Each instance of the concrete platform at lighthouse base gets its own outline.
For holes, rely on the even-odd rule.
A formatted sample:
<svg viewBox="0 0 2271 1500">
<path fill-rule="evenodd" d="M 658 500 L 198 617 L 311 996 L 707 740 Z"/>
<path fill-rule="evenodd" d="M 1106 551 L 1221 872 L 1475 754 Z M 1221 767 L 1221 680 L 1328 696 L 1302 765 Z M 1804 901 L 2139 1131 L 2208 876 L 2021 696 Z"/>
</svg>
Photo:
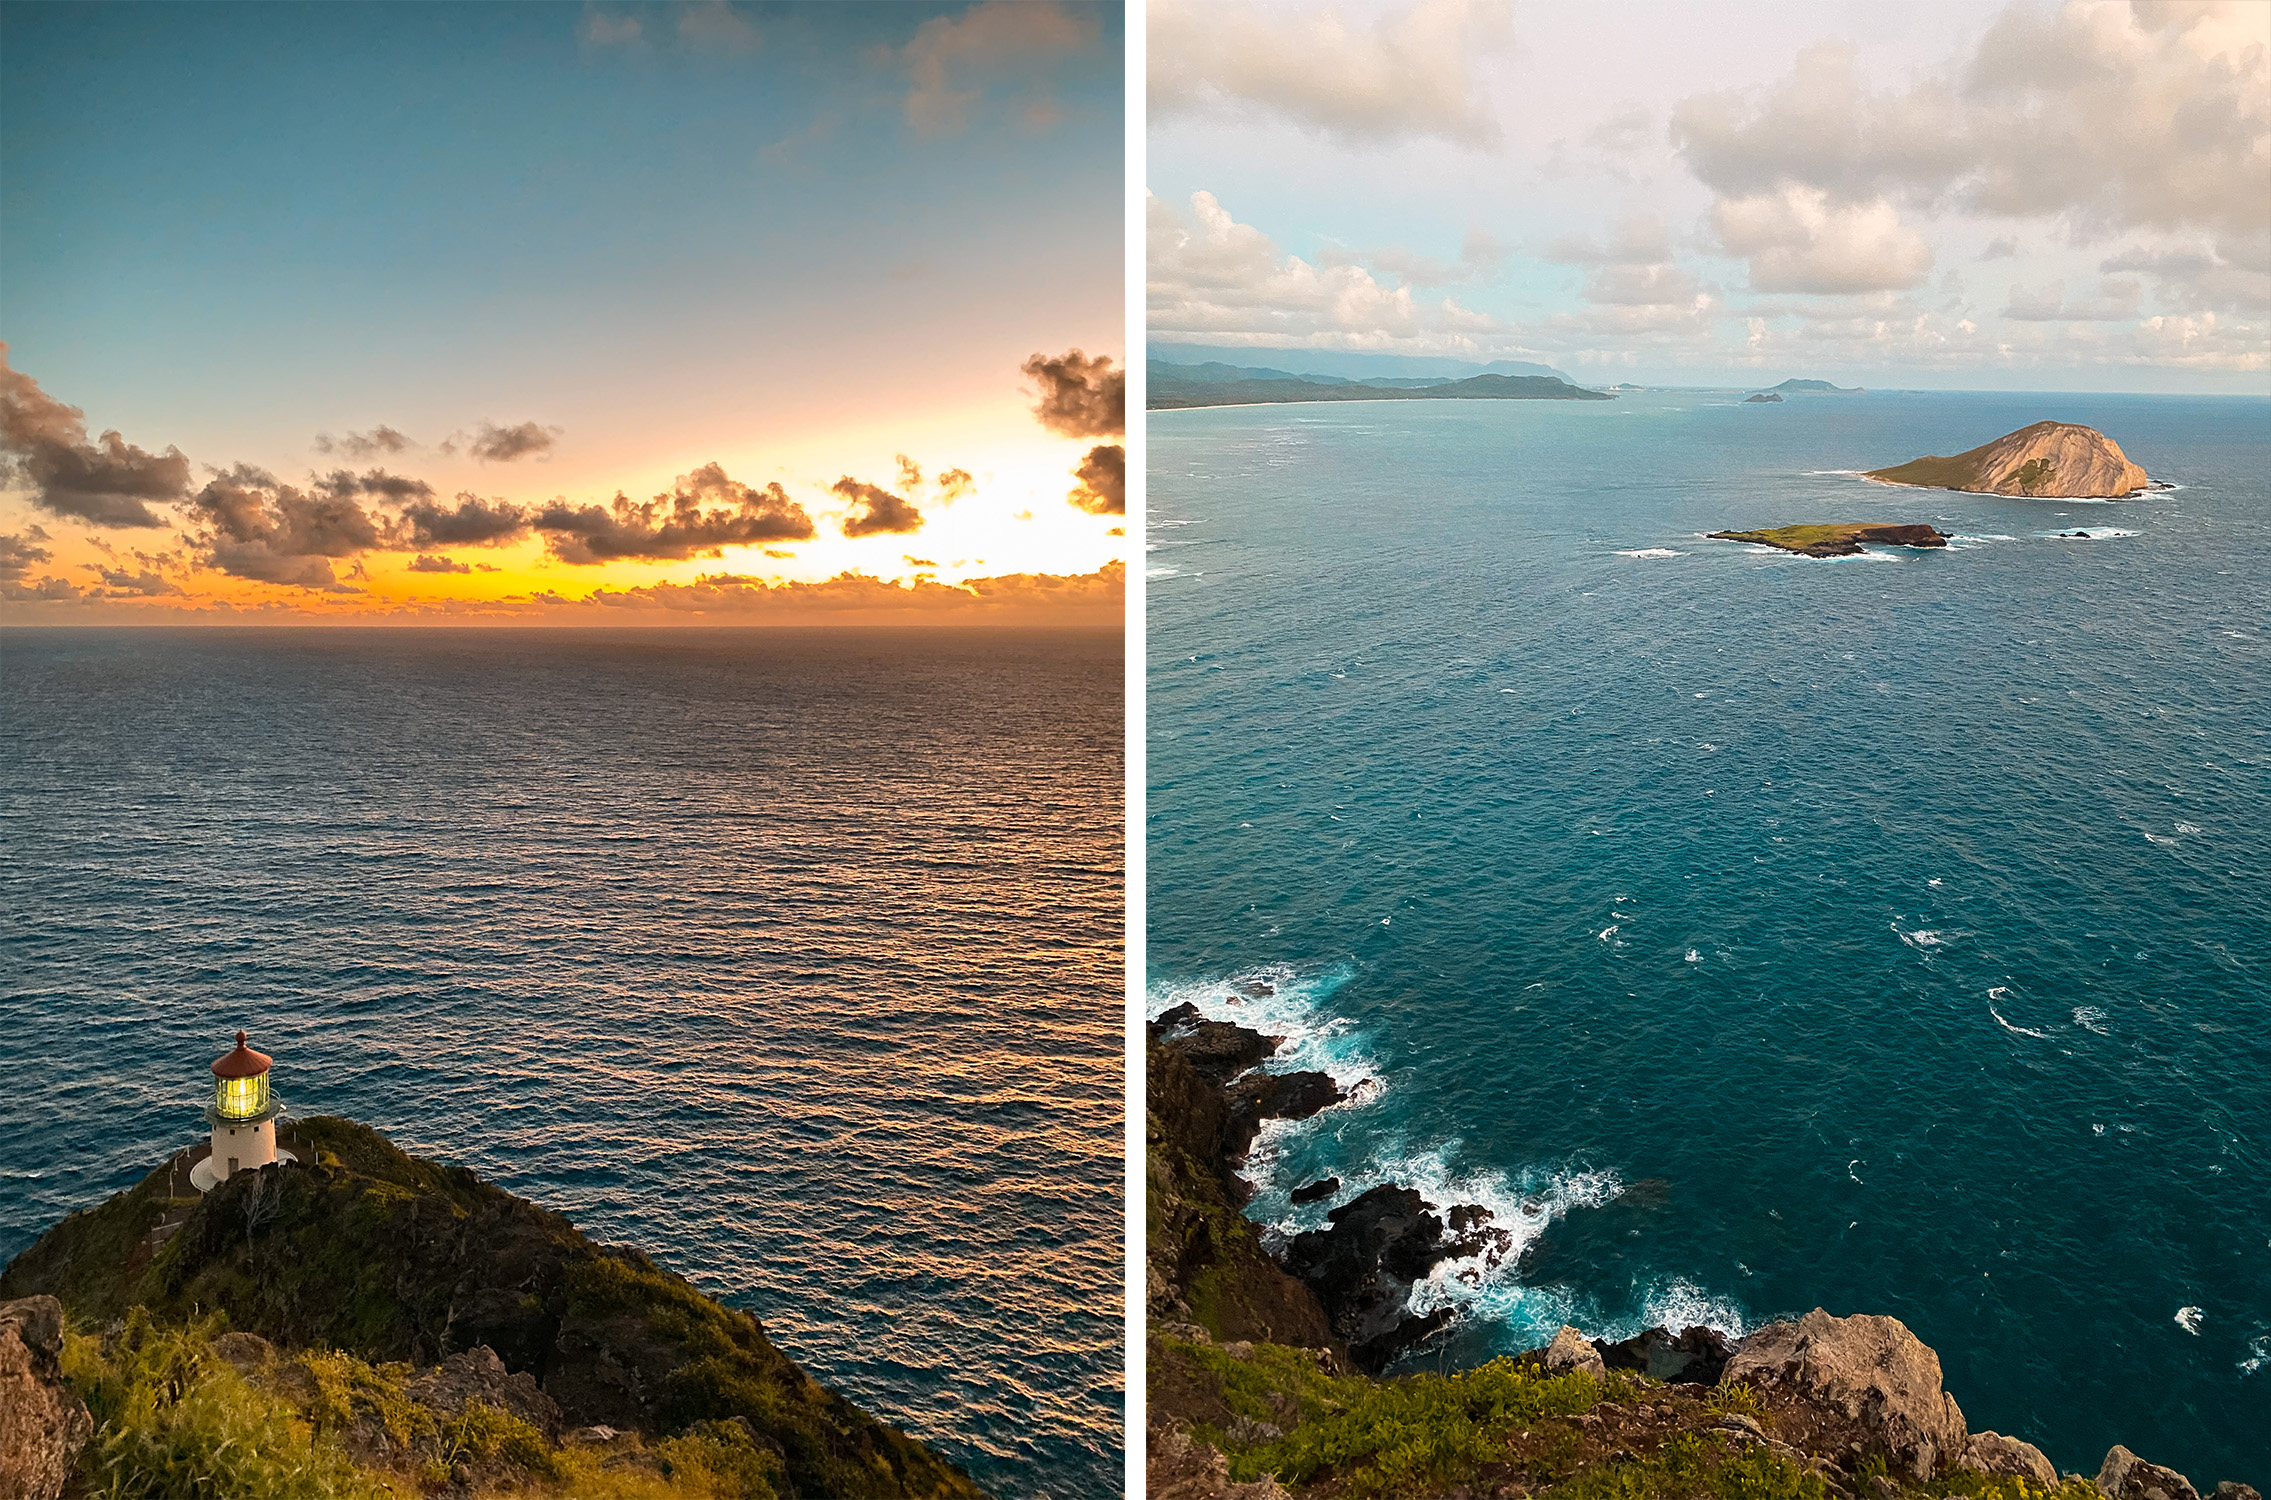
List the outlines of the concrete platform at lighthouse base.
<svg viewBox="0 0 2271 1500">
<path fill-rule="evenodd" d="M 208 1192 L 219 1185 L 224 1179 L 220 1171 L 216 1169 L 208 1145 L 205 1156 L 195 1161 L 188 1173 L 190 1185 L 201 1193 Z M 275 1157 L 278 1163 L 296 1162 L 297 1158 L 292 1152 L 279 1148 Z"/>
</svg>

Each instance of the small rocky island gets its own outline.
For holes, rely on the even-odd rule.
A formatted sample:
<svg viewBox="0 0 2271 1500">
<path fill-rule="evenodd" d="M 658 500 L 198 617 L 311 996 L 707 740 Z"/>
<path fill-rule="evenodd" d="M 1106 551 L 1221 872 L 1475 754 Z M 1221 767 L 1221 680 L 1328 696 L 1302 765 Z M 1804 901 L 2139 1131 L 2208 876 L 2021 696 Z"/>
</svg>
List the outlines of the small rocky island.
<svg viewBox="0 0 2271 1500">
<path fill-rule="evenodd" d="M 1800 525 L 1749 531 L 1722 531 L 1709 534 L 1710 538 L 1756 543 L 1815 558 L 1827 558 L 1856 555 L 1864 550 L 1863 543 L 1925 548 L 1945 548 L 1950 536 L 1925 523 L 1895 524 L 1849 522 Z"/>
<path fill-rule="evenodd" d="M 1404 1184 L 1355 1185 L 1331 1176 L 1296 1192 L 1297 1200 L 1336 1202 L 1324 1226 L 1269 1245 L 1241 1211 L 1253 1191 L 1240 1174 L 1265 1119 L 1303 1119 L 1353 1098 L 1326 1074 L 1261 1072 L 1285 1040 L 1204 1016 L 1186 1004 L 1150 1023 L 1147 1050 L 1147 1486 L 1151 1500 L 1347 1500 L 1350 1496 L 1571 1497 L 1779 1497 L 1784 1500 L 2201 1500 L 2188 1477 L 2113 1445 L 2093 1477 L 2061 1472 L 2030 1442 L 1968 1427 L 1932 1349 L 1894 1317 L 1813 1311 L 1731 1341 L 1709 1327 L 1655 1328 L 1612 1342 L 1564 1326 L 1546 1347 L 1455 1372 L 1384 1373 L 1450 1322 L 1448 1311 L 1410 1314 L 1411 1288 L 1447 1260 L 1487 1264 L 1510 1240 L 1481 1205 L 1437 1205 Z M 2225 1481 L 2212 1500 L 2262 1500 L 2249 1484 Z"/>
<path fill-rule="evenodd" d="M 2021 497 L 2124 498 L 2144 491 L 2152 483 L 2144 470 L 2128 459 L 2116 443 L 2096 429 L 2077 424 L 2042 421 L 1952 457 L 1926 456 L 1892 467 L 1866 472 L 1864 477 L 1884 483 Z"/>
<path fill-rule="evenodd" d="M 1758 393 L 1745 397 L 1745 404 L 1780 403 L 1784 400 L 1781 395 L 1773 393 Z"/>
<path fill-rule="evenodd" d="M 207 1473 L 196 1494 L 286 1494 L 254 1486 L 256 1476 L 298 1475 L 292 1495 L 600 1496 L 756 1500 L 795 1496 L 980 1498 L 972 1479 L 930 1449 L 817 1383 L 774 1345 L 753 1315 L 721 1305 L 635 1248 L 594 1243 L 566 1220 L 455 1167 L 407 1155 L 367 1126 L 315 1116 L 278 1132 L 294 1160 L 239 1171 L 200 1194 L 186 1151 L 103 1204 L 71 1214 L 8 1264 L 0 1285 L 0 1495 L 191 1494 L 182 1474 Z"/>
</svg>

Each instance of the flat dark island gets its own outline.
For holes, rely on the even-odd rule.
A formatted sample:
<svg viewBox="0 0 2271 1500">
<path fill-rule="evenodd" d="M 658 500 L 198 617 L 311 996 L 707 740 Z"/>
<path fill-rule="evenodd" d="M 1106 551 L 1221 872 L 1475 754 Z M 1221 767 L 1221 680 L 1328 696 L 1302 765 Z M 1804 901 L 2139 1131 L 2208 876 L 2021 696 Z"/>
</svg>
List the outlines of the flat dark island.
<svg viewBox="0 0 2271 1500">
<path fill-rule="evenodd" d="M 1893 524 L 1848 522 L 1790 526 L 1750 531 L 1724 531 L 1708 534 L 1713 539 L 1736 540 L 1766 545 L 1810 557 L 1823 558 L 1854 555 L 1863 551 L 1863 542 L 1913 547 L 1946 547 L 1949 536 L 1924 523 Z"/>
</svg>

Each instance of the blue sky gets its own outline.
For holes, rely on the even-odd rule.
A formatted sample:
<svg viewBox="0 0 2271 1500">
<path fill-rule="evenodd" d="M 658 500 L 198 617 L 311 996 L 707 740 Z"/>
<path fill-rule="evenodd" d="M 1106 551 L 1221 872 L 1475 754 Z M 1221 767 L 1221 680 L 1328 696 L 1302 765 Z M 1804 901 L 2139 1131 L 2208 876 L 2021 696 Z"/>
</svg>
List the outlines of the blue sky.
<svg viewBox="0 0 2271 1500">
<path fill-rule="evenodd" d="M 1123 338 L 1122 54 L 1118 6 L 878 5 L 569 4 L 11 5 L 0 16 L 0 325 L 12 368 L 136 445 L 178 446 L 203 468 L 249 462 L 286 476 L 321 461 L 313 437 L 388 426 L 417 438 L 425 479 L 513 500 L 650 493 L 713 458 L 748 483 L 884 479 L 897 454 L 994 473 L 1003 514 L 1036 512 L 1025 539 L 993 548 L 1006 563 L 1086 570 L 1110 555 L 1109 529 L 1045 489 L 1079 452 L 1036 426 L 1022 360 L 1072 347 L 1118 356 Z M 438 445 L 483 421 L 559 429 L 542 467 L 468 469 Z M 805 571 L 845 562 L 840 546 Z"/>
</svg>

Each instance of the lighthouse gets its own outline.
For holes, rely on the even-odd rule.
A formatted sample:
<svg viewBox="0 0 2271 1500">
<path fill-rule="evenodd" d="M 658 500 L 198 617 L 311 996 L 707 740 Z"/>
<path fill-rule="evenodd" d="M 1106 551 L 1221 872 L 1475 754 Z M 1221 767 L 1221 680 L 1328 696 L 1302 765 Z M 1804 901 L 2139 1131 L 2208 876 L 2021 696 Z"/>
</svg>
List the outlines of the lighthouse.
<svg viewBox="0 0 2271 1500">
<path fill-rule="evenodd" d="M 246 1031 L 237 1032 L 235 1049 L 212 1062 L 213 1092 L 204 1114 L 210 1127 L 210 1155 L 193 1165 L 190 1182 L 202 1192 L 210 1190 L 235 1173 L 295 1159 L 277 1147 L 275 1122 L 283 1107 L 269 1083 L 273 1058 L 250 1048 Z"/>
</svg>

